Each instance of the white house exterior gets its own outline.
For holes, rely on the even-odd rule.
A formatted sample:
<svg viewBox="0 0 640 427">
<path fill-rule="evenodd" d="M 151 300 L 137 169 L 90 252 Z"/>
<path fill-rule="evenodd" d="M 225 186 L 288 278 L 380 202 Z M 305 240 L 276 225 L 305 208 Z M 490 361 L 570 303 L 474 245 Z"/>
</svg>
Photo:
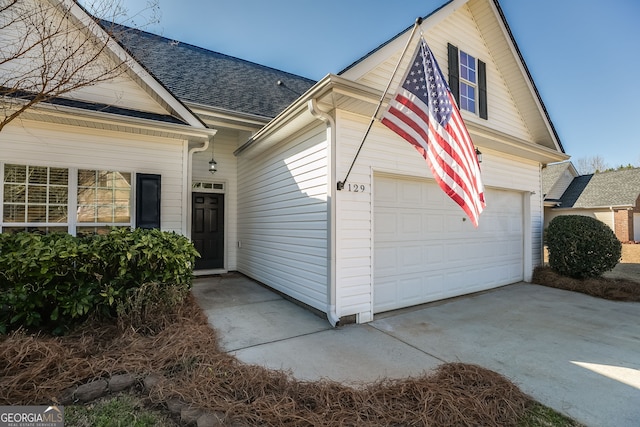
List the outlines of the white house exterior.
<svg viewBox="0 0 640 427">
<path fill-rule="evenodd" d="M 239 190 L 238 270 L 327 314 L 331 321 L 354 315 L 358 323 L 370 321 L 376 313 L 531 279 L 532 269 L 542 261 L 542 216 L 541 165 L 566 158 L 497 5 L 490 0 L 453 1 L 427 18 L 421 27 L 440 64 L 447 64 L 447 44 L 452 44 L 487 63 L 488 119 L 462 111 L 472 138 L 483 154 L 482 170 L 488 204 L 476 230 L 457 205 L 442 194 L 420 155 L 406 142 L 376 121 L 353 167 L 344 190 L 338 191 L 335 184 L 345 178 L 371 117 L 410 32 L 403 33 L 337 76 L 327 76 L 238 150 Z M 395 79 L 399 82 L 410 59 L 407 54 Z"/>
<path fill-rule="evenodd" d="M 136 197 L 136 175 L 161 177 L 160 228 L 190 236 L 200 251 L 209 253 L 198 267 L 197 274 L 238 271 L 327 315 L 333 326 L 341 320 L 371 321 L 377 313 L 482 290 L 530 279 L 534 267 L 541 263 L 543 214 L 542 165 L 567 159 L 496 0 L 454 0 L 426 17 L 420 28 L 446 75 L 449 51 L 466 53 L 483 64 L 486 88 L 486 112 L 461 111 L 474 143 L 483 153 L 482 169 L 487 205 L 476 230 L 459 207 L 440 191 L 421 155 L 409 144 L 376 120 L 356 159 L 357 150 L 408 37 L 408 29 L 338 74 L 330 74 L 318 82 L 145 33 L 121 42 L 135 55 L 136 42 L 144 38 L 148 56 L 117 81 L 102 84 L 76 95 L 82 102 L 119 106 L 133 113 L 94 111 L 73 104 L 62 106 L 43 105 L 0 133 L 0 168 L 4 168 L 4 206 L 21 201 L 7 202 L 6 192 L 20 184 L 6 180 L 6 169 L 21 165 L 68 170 L 68 184 L 67 217 L 61 225 L 74 235 L 88 224 L 79 224 L 79 176 L 84 170 L 122 172 L 129 180 L 128 206 L 132 213 L 126 225 L 136 226 L 136 210 L 145 203 Z M 15 222 L 3 209 L 1 229 L 43 227 L 42 223 Z M 390 88 L 398 87 L 418 38 L 414 39 Z M 230 70 L 241 67 L 244 81 L 241 89 Z M 214 176 L 207 169 L 213 155 L 219 167 Z M 343 191 L 336 189 L 354 163 Z M 114 225 L 95 221 L 88 226 Z"/>
<path fill-rule="evenodd" d="M 75 234 L 100 232 L 112 226 L 140 226 L 144 215 L 150 216 L 162 229 L 188 235 L 190 208 L 188 196 L 192 153 L 207 146 L 217 130 L 207 128 L 205 124 L 137 63 L 113 40 L 102 57 L 105 62 L 126 61 L 128 66 L 126 72 L 113 79 L 69 93 L 66 98 L 38 104 L 7 125 L 0 134 L 0 174 L 3 178 L 0 194 L 1 199 L 0 232 L 28 230 L 42 232 L 63 231 Z M 44 2 L 45 7 L 67 6 L 68 24 L 89 30 L 76 35 L 101 39 L 107 37 L 102 28 L 94 24 L 75 2 Z M 159 210 L 150 203 L 143 208 L 141 200 L 159 202 Z M 9 73 L 13 62 L 3 65 L 1 73 Z"/>
</svg>

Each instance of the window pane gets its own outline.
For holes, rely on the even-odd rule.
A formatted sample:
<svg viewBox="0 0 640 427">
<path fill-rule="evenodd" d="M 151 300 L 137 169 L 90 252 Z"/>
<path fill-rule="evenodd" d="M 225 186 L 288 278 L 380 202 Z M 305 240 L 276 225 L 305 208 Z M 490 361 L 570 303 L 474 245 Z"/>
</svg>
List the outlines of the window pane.
<svg viewBox="0 0 640 427">
<path fill-rule="evenodd" d="M 28 182 L 31 184 L 47 184 L 48 178 L 48 172 L 46 167 L 28 167 Z"/>
<path fill-rule="evenodd" d="M 68 200 L 68 191 L 67 187 L 63 187 L 51 186 L 49 189 L 48 203 L 53 204 L 66 204 Z"/>
<path fill-rule="evenodd" d="M 47 186 L 39 186 L 29 185 L 28 190 L 28 204 L 39 203 L 46 204 L 47 200 Z"/>
<path fill-rule="evenodd" d="M 113 210 L 114 208 L 110 205 L 99 205 L 97 209 L 97 221 L 95 222 L 104 222 L 106 223 L 113 222 Z"/>
<path fill-rule="evenodd" d="M 78 173 L 78 186 L 95 186 L 96 180 L 96 173 L 95 171 L 85 170 L 79 170 Z"/>
<path fill-rule="evenodd" d="M 3 211 L 3 220 L 6 222 L 25 222 L 26 216 L 26 207 L 23 205 L 12 205 L 4 204 Z"/>
<path fill-rule="evenodd" d="M 128 207 L 118 207 L 118 205 L 115 209 L 115 213 L 114 222 L 117 223 L 126 223 L 130 222 L 130 211 Z"/>
<path fill-rule="evenodd" d="M 26 183 L 26 166 L 20 165 L 9 165 L 8 163 L 5 167 L 4 181 L 11 183 Z"/>
<path fill-rule="evenodd" d="M 4 187 L 4 202 L 17 203 L 24 203 L 26 200 L 26 185 L 18 185 L 6 184 Z"/>
<path fill-rule="evenodd" d="M 97 190 L 97 200 L 96 200 L 98 204 L 104 204 L 111 203 L 113 200 L 113 195 L 114 197 L 112 190 L 108 189 L 101 189 Z"/>
<path fill-rule="evenodd" d="M 49 183 L 53 185 L 59 185 L 68 186 L 68 169 L 56 168 L 50 168 L 50 179 Z"/>
<path fill-rule="evenodd" d="M 48 222 L 58 223 L 67 222 L 68 215 L 67 214 L 67 206 L 49 206 L 48 211 Z"/>
<path fill-rule="evenodd" d="M 116 190 L 114 196 L 114 201 L 118 204 L 122 204 L 124 203 L 128 205 L 129 203 L 131 192 L 128 190 Z"/>
<path fill-rule="evenodd" d="M 95 196 L 96 198 L 95 190 L 92 188 L 79 188 L 78 191 L 78 203 L 81 204 L 91 204 L 95 203 Z"/>
<path fill-rule="evenodd" d="M 468 106 L 467 110 L 474 113 L 476 112 L 475 104 L 475 100 L 470 99 L 468 102 Z"/>
<path fill-rule="evenodd" d="M 121 172 L 116 174 L 115 181 L 115 187 L 118 188 L 123 188 L 130 189 L 131 187 L 131 173 L 127 173 Z"/>
<path fill-rule="evenodd" d="M 96 212 L 96 205 L 80 205 L 77 210 L 78 214 L 78 222 L 95 222 Z"/>
<path fill-rule="evenodd" d="M 47 212 L 46 206 L 29 206 L 27 212 L 27 222 L 46 222 L 46 210 Z"/>
</svg>

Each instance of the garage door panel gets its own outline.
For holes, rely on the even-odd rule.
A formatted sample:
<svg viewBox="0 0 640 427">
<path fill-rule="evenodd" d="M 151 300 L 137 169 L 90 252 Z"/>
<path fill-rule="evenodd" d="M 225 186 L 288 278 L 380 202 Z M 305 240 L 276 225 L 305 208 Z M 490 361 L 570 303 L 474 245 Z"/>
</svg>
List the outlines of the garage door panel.
<svg viewBox="0 0 640 427">
<path fill-rule="evenodd" d="M 517 192 L 486 190 L 488 206 L 480 218 L 480 225 L 476 230 L 460 208 L 445 195 L 434 182 L 417 180 L 376 177 L 374 195 L 374 312 L 380 312 L 464 294 L 523 280 L 523 211 L 522 195 Z"/>
</svg>

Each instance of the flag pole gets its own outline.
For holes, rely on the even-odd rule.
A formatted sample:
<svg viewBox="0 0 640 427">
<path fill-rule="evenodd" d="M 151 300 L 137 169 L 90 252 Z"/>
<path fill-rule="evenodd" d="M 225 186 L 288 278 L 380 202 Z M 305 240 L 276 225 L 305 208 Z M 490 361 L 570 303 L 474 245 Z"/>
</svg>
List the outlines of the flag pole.
<svg viewBox="0 0 640 427">
<path fill-rule="evenodd" d="M 422 18 L 418 17 L 415 22 L 410 35 L 403 50 L 386 87 L 379 101 L 375 111 L 372 116 L 367 129 L 362 139 L 359 147 L 344 180 L 337 182 L 337 190 L 339 191 L 343 190 L 349 176 L 357 158 L 372 127 L 378 113 L 391 85 L 394 78 L 415 34 L 416 30 L 422 22 Z"/>
</svg>

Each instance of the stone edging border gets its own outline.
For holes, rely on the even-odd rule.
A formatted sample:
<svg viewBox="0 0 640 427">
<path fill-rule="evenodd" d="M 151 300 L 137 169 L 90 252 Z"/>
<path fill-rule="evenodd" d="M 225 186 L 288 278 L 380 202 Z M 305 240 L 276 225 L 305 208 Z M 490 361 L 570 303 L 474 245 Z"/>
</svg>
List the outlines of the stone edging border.
<svg viewBox="0 0 640 427">
<path fill-rule="evenodd" d="M 141 381 L 133 374 L 122 374 L 114 375 L 107 379 L 100 379 L 67 389 L 58 400 L 61 405 L 83 404 L 104 396 L 126 390 L 140 383 L 145 393 L 149 391 L 165 378 L 160 375 L 151 373 L 145 376 Z M 208 411 L 192 406 L 178 398 L 172 398 L 164 402 L 168 410 L 172 413 L 180 416 L 180 420 L 183 425 L 195 425 L 199 427 L 222 427 L 231 425 L 241 427 L 241 424 L 225 422 L 226 417 L 223 413 Z"/>
</svg>

